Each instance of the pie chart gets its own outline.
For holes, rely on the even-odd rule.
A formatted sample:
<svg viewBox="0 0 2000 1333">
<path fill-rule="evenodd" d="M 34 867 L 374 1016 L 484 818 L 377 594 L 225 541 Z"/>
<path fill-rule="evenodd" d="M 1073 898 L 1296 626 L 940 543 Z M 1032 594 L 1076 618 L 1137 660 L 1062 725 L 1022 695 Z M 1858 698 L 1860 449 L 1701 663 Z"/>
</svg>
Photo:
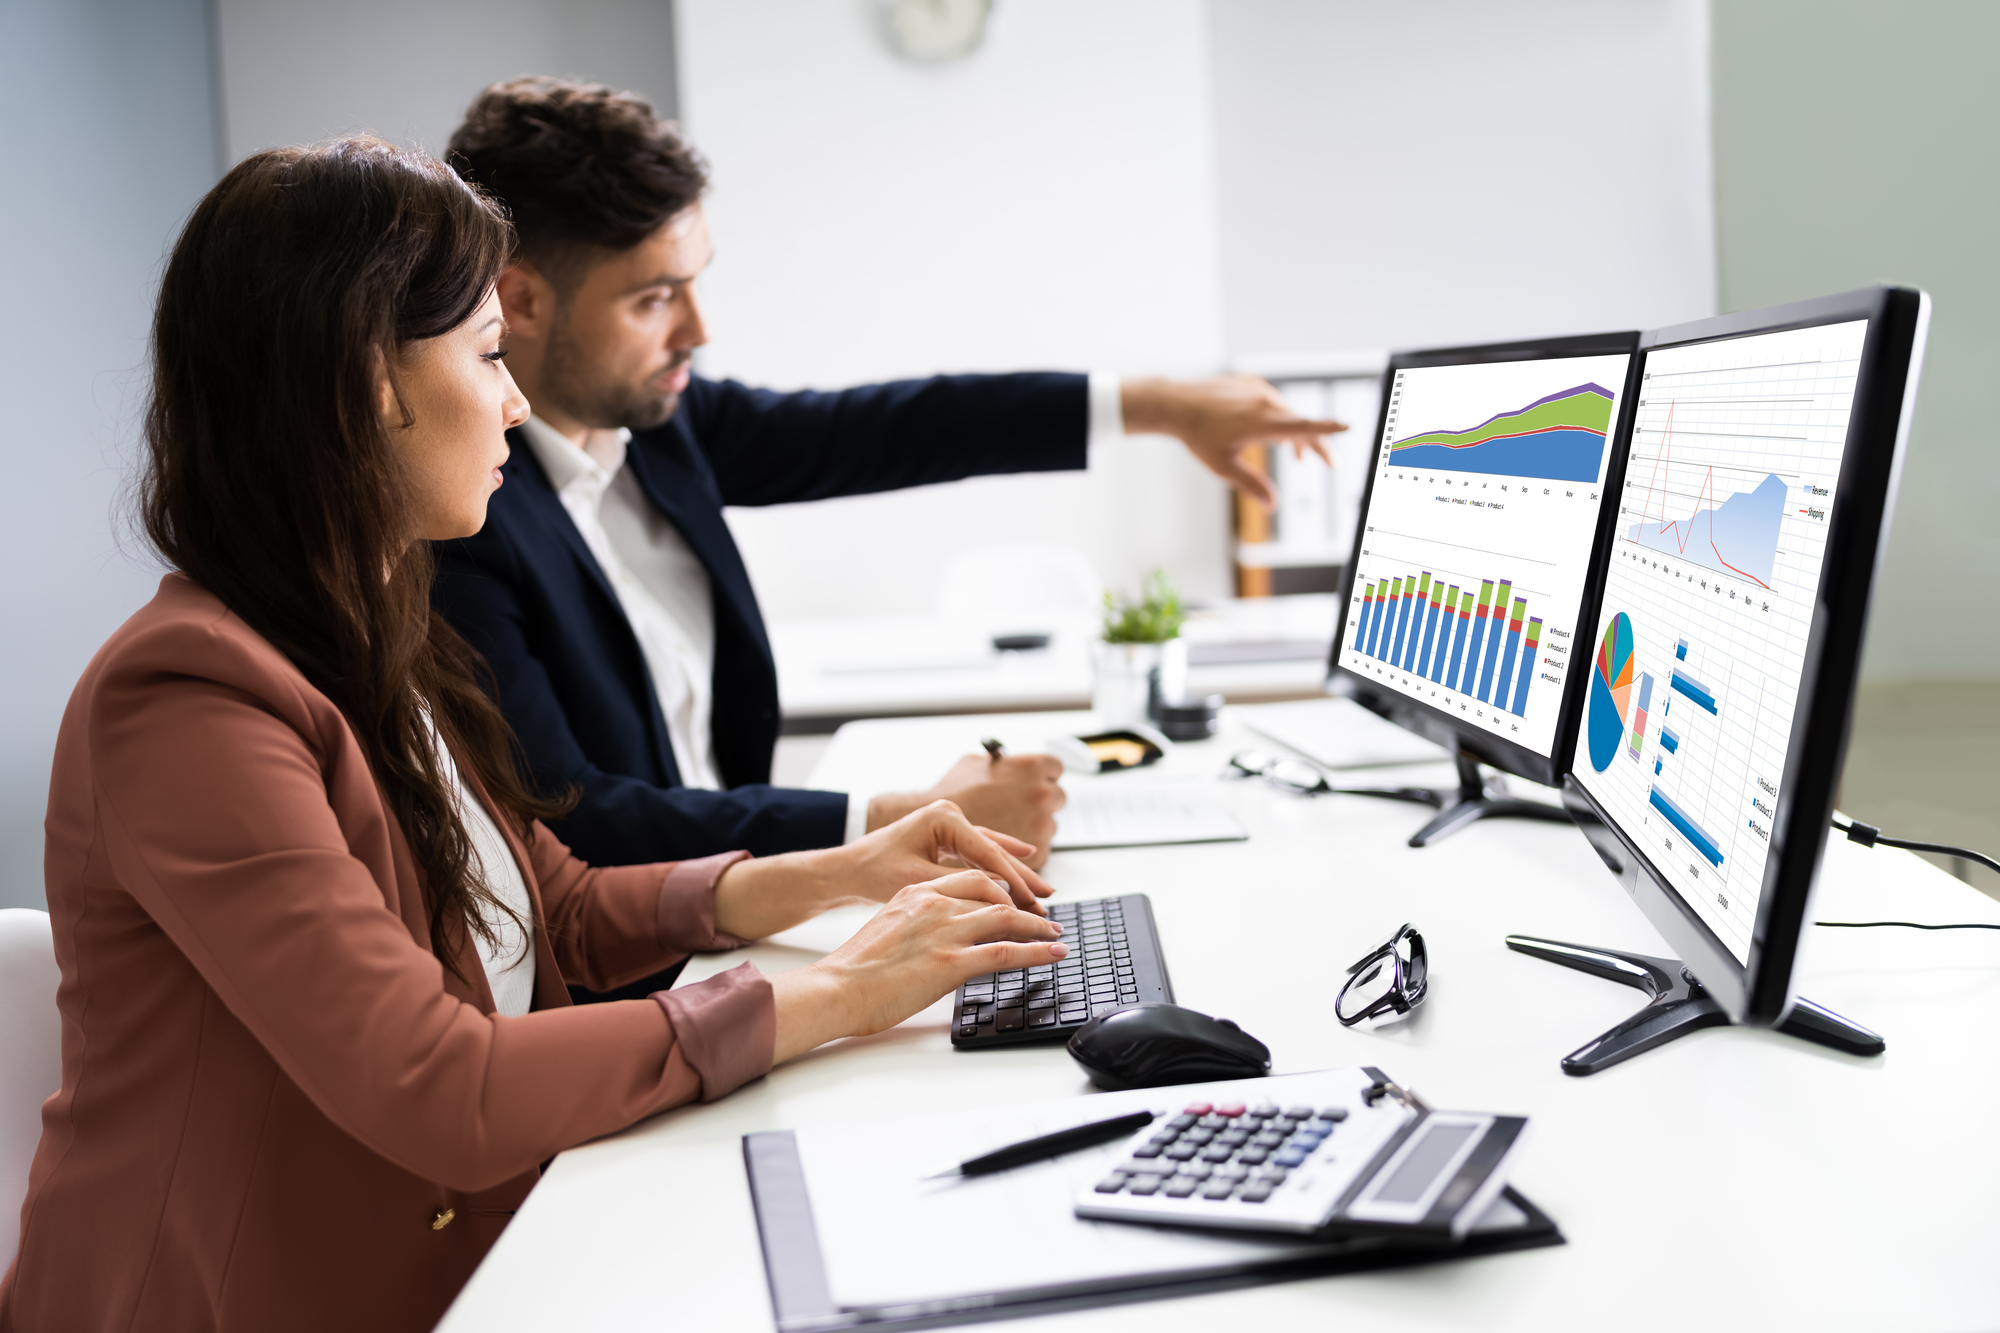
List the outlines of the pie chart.
<svg viewBox="0 0 2000 1333">
<path fill-rule="evenodd" d="M 1636 673 L 1633 661 L 1634 633 L 1630 618 L 1620 611 L 1609 622 L 1597 653 L 1590 683 L 1587 724 L 1587 735 L 1590 758 L 1595 771 L 1603 773 L 1614 759 L 1625 730 L 1625 723 Z"/>
</svg>

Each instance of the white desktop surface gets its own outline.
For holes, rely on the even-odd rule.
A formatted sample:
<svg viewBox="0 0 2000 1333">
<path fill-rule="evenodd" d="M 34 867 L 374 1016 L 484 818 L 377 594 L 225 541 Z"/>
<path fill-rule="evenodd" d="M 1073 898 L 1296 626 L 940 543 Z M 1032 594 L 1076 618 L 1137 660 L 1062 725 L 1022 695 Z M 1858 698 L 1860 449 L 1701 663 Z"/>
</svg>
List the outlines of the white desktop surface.
<svg viewBox="0 0 2000 1333">
<path fill-rule="evenodd" d="M 1533 1119 L 1511 1179 L 1563 1228 L 1565 1246 L 994 1324 L 996 1328 L 1201 1331 L 1223 1328 L 1588 1329 L 1631 1322 L 1711 1329 L 1994 1329 L 2000 1317 L 2000 1136 L 1990 1126 L 2000 1099 L 2000 931 L 1812 930 L 1802 993 L 1885 1036 L 1886 1056 L 1858 1059 L 1757 1030 L 1705 1030 L 1586 1079 L 1563 1076 L 1556 1061 L 1643 1004 L 1641 992 L 1507 951 L 1508 932 L 1659 954 L 1666 948 L 1573 828 L 1521 821 L 1481 822 L 1424 851 L 1403 845 L 1428 810 L 1354 797 L 1295 798 L 1257 782 L 1226 782 L 1222 797 L 1253 834 L 1248 843 L 1057 853 L 1044 873 L 1064 896 L 1149 893 L 1179 1003 L 1236 1020 L 1271 1046 L 1278 1073 L 1374 1063 L 1439 1106 L 1528 1114 Z M 445 1330 L 633 1329 L 770 1330 L 774 1326 L 739 1144 L 745 1132 L 1082 1094 L 1089 1085 L 1060 1046 L 954 1053 L 943 1002 L 892 1031 L 823 1048 L 712 1105 L 681 1108 L 559 1156 L 440 1326 Z M 841 729 L 815 777 L 827 786 L 918 786 L 989 733 L 1022 750 L 1081 717 L 1020 715 L 868 721 Z M 1828 848 L 1817 918 L 2000 922 L 2000 906 L 1910 854 L 1836 840 Z M 1430 999 L 1411 1024 L 1373 1032 L 1344 1031 L 1329 1013 L 1341 969 L 1407 919 L 1423 929 L 1432 959 Z M 751 958 L 769 972 L 804 963 L 841 940 L 853 919 L 819 921 L 738 953 L 694 959 L 690 981 Z M 1218 739 L 1179 747 L 1156 768 L 1089 781 L 1209 780 L 1237 745 L 1265 744 L 1230 728 Z M 1033 1247 L 1034 1237 L 984 1235 L 967 1219 L 967 1270 Z M 1398 781 L 1445 782 L 1447 769 L 1393 769 Z"/>
<path fill-rule="evenodd" d="M 1093 681 L 1092 646 L 1100 627 L 1097 615 L 1033 615 L 1017 623 L 929 616 L 891 616 L 773 621 L 769 627 L 784 717 L 799 720 L 1089 706 Z M 1312 657 L 1195 666 L 1190 669 L 1190 694 L 1223 693 L 1233 700 L 1298 697 L 1320 691 L 1338 607 L 1331 593 L 1228 601 L 1191 614 L 1183 632 L 1192 650 L 1223 644 L 1279 643 L 1323 645 Z M 995 633 L 1050 632 L 1047 649 L 1001 653 L 991 646 Z"/>
</svg>

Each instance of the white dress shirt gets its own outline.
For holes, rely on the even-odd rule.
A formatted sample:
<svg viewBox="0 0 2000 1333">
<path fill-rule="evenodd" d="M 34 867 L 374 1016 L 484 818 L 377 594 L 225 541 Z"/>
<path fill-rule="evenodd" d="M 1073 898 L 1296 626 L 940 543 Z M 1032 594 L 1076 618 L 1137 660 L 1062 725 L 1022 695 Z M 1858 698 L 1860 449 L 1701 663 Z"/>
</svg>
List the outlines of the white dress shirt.
<svg viewBox="0 0 2000 1333">
<path fill-rule="evenodd" d="M 653 507 L 624 463 L 630 431 L 592 431 L 581 449 L 538 417 L 530 416 L 521 429 L 563 505 L 610 584 L 639 643 L 665 719 L 683 785 L 718 789 L 711 720 L 715 629 L 711 586 L 706 569 L 671 523 Z M 1119 376 L 1095 371 L 1088 376 L 1088 444 L 1124 435 Z M 870 793 L 851 792 L 843 837 L 850 842 L 865 834 Z"/>
<path fill-rule="evenodd" d="M 521 428 L 563 505 L 611 587 L 641 649 L 665 721 L 681 783 L 690 788 L 719 788 L 711 725 L 715 629 L 711 583 L 706 569 L 675 528 L 649 501 L 625 462 L 629 431 L 592 431 L 582 449 L 533 415 Z"/>
</svg>

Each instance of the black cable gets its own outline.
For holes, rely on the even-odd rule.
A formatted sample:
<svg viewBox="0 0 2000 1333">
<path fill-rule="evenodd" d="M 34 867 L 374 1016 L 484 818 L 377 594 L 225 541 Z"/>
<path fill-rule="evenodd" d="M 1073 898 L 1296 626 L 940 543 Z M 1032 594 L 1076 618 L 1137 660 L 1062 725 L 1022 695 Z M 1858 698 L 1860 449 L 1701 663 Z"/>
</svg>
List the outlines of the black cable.
<svg viewBox="0 0 2000 1333">
<path fill-rule="evenodd" d="M 1844 825 L 1835 820 L 1831 826 L 1845 833 L 1850 841 L 1869 848 L 1879 844 L 1901 849 L 1949 856 L 1975 861 L 2000 873 L 2000 863 L 1981 853 L 1965 848 L 1885 837 L 1875 826 L 1856 821 Z M 2000 924 L 1974 923 L 1927 924 L 1902 921 L 1851 922 L 1814 921 L 1815 926 L 1849 928 L 1896 927 L 1926 930 L 1982 929 L 2000 930 Z"/>
</svg>

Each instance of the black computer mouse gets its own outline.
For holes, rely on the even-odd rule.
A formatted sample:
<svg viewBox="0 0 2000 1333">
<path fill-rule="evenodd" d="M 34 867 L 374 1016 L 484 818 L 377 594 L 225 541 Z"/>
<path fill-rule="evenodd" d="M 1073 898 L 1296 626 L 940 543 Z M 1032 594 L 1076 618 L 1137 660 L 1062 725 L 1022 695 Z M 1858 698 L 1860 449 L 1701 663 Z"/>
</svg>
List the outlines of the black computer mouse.
<svg viewBox="0 0 2000 1333">
<path fill-rule="evenodd" d="M 1071 1037 L 1067 1049 L 1101 1089 L 1116 1090 L 1265 1076 L 1271 1072 L 1270 1049 L 1228 1020 L 1214 1018 L 1173 1004 L 1149 1002 L 1089 1021 Z"/>
</svg>

